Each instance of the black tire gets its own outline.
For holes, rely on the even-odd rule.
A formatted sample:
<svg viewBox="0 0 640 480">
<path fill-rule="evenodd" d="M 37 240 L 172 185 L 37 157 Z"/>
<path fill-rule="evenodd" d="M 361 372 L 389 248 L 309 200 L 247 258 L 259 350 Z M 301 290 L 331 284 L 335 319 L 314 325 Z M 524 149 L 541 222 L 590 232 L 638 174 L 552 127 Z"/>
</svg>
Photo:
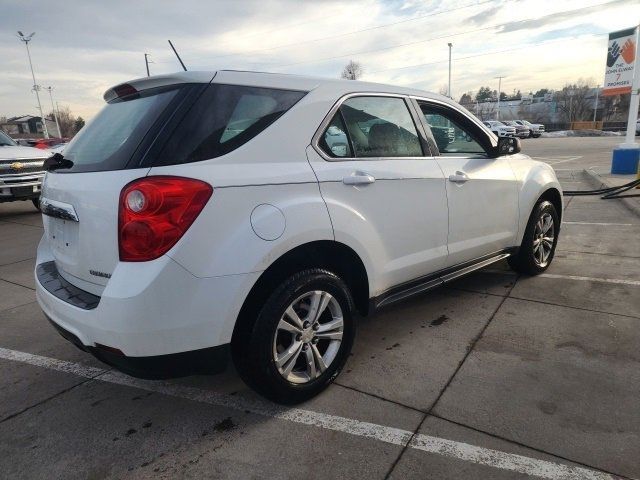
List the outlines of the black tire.
<svg viewBox="0 0 640 480">
<path fill-rule="evenodd" d="M 39 197 L 35 198 L 34 198 L 31 200 L 35 208 L 39 211 L 40 211 L 40 201 Z"/>
<path fill-rule="evenodd" d="M 232 343 L 232 352 L 235 366 L 243 380 L 252 388 L 272 401 L 283 404 L 296 404 L 312 398 L 323 390 L 338 376 L 346 361 L 352 348 L 356 327 L 353 315 L 354 303 L 347 285 L 336 275 L 323 269 L 308 269 L 291 276 L 277 287 L 270 295 L 258 313 L 252 328 L 245 328 L 244 332 L 234 336 Z M 290 381 L 279 371 L 274 357 L 278 338 L 278 325 L 288 307 L 304 295 L 316 291 L 328 292 L 337 302 L 341 311 L 343 323 L 342 338 L 335 356 L 324 372 L 304 383 L 297 383 Z M 304 362 L 306 349 L 296 356 Z M 320 352 L 323 347 L 322 341 L 316 345 Z M 328 306 L 322 315 L 330 314 Z M 306 347 L 311 347 L 310 342 Z"/>
<path fill-rule="evenodd" d="M 508 262 L 513 270 L 528 275 L 536 275 L 545 271 L 549 266 L 553 259 L 558 240 L 560 224 L 558 214 L 554 206 L 551 202 L 544 200 L 540 200 L 535 206 L 530 216 L 523 238 L 522 243 L 517 252 L 508 258 Z M 541 234 L 536 228 L 541 219 L 548 215 L 552 218 L 553 239 L 552 244 L 547 256 L 541 261 L 540 250 L 534 251 L 534 237 Z M 547 241 L 544 245 L 548 245 Z"/>
</svg>

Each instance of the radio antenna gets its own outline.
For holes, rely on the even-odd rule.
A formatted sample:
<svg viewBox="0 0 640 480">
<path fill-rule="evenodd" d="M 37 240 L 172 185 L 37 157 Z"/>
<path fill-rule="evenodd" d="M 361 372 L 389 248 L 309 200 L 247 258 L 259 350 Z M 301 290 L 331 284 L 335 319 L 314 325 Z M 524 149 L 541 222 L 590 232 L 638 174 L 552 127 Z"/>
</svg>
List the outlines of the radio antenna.
<svg viewBox="0 0 640 480">
<path fill-rule="evenodd" d="M 185 65 L 181 59 L 173 44 L 172 44 L 171 40 L 168 40 L 168 42 L 177 58 L 181 65 L 185 72 L 187 69 Z"/>
</svg>

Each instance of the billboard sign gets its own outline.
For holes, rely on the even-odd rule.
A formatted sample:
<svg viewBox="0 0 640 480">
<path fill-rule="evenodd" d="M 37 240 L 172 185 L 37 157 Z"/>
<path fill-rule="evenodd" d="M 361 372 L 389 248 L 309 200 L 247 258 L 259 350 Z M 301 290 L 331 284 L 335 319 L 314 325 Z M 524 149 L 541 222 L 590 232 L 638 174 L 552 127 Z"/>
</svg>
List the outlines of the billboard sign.
<svg viewBox="0 0 640 480">
<path fill-rule="evenodd" d="M 636 59 L 637 27 L 610 33 L 609 37 L 605 78 L 602 95 L 617 95 L 631 92 L 633 79 L 634 67 Z"/>
</svg>

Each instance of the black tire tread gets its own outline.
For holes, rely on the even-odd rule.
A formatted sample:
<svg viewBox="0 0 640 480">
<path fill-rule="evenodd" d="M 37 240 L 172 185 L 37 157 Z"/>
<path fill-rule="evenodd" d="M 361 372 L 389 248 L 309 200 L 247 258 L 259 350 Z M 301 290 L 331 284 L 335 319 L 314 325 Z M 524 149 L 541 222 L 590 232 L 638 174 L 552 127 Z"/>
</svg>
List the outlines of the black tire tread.
<svg viewBox="0 0 640 480">
<path fill-rule="evenodd" d="M 293 274 L 273 290 L 259 312 L 252 327 L 245 329 L 245 333 L 236 337 L 232 346 L 234 364 L 241 378 L 253 389 L 269 399 L 282 404 L 296 404 L 315 396 L 327 387 L 339 374 L 350 352 L 355 331 L 355 323 L 353 317 L 354 303 L 347 286 L 336 274 L 321 268 L 309 268 Z M 294 296 L 300 294 L 297 290 L 316 281 L 333 283 L 335 288 L 340 290 L 344 296 L 343 315 L 345 323 L 351 322 L 350 329 L 351 334 L 345 333 L 340 353 L 324 374 L 308 384 L 294 385 L 284 380 L 271 364 L 272 360 L 270 352 L 273 332 L 270 321 L 275 318 L 279 319 L 282 313 L 282 305 Z"/>
<path fill-rule="evenodd" d="M 528 221 L 521 245 L 516 253 L 508 257 L 508 262 L 511 268 L 517 272 L 527 275 L 533 276 L 544 272 L 552 262 L 558 240 L 559 232 L 559 216 L 553 204 L 546 200 L 539 200 L 534 207 Z M 553 217 L 555 229 L 555 242 L 550 255 L 549 261 L 545 267 L 541 267 L 536 264 L 533 259 L 533 234 L 537 220 L 544 211 L 549 211 Z"/>
</svg>

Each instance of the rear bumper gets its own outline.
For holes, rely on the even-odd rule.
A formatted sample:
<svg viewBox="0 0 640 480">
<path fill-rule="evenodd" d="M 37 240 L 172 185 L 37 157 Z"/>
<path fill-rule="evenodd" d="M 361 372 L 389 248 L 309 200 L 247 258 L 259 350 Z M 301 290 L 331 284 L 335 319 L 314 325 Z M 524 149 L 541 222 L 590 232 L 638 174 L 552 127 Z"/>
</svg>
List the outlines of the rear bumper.
<svg viewBox="0 0 640 480">
<path fill-rule="evenodd" d="M 36 297 L 44 313 L 55 325 L 75 338 L 74 342 L 84 350 L 89 351 L 107 363 L 118 366 L 124 356 L 127 363 L 145 363 L 144 357 L 159 357 L 203 350 L 226 345 L 230 342 L 238 313 L 248 293 L 260 273 L 204 278 L 197 278 L 167 256 L 148 262 L 132 263 L 122 262 L 117 265 L 110 280 L 102 292 L 93 308 L 87 309 L 85 305 L 73 305 L 66 294 L 53 293 L 44 286 L 46 279 L 42 277 L 43 264 L 54 261 L 44 238 L 39 245 L 36 266 Z M 81 294 L 76 286 L 72 296 Z"/>
<path fill-rule="evenodd" d="M 230 345 L 226 344 L 215 347 L 174 354 L 145 357 L 127 357 L 117 350 L 98 345 L 92 347 L 84 345 L 80 339 L 50 319 L 50 322 L 60 335 L 80 349 L 93 355 L 103 362 L 123 372 L 136 377 L 148 379 L 160 379 L 173 378 L 193 374 L 214 374 L 224 372 L 230 360 Z"/>
</svg>

